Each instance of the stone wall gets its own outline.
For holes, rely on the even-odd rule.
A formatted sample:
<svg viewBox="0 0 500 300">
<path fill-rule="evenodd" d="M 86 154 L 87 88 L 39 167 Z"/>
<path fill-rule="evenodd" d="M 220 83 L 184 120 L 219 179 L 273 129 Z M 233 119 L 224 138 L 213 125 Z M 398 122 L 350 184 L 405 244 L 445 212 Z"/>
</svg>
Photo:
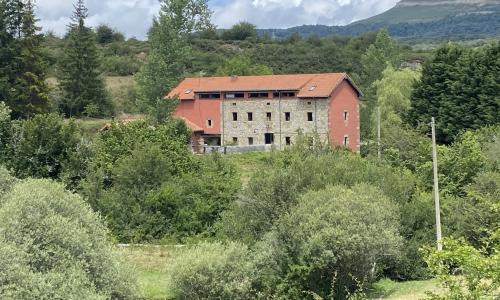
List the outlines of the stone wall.
<svg viewBox="0 0 500 300">
<path fill-rule="evenodd" d="M 261 98 L 263 99 L 227 99 L 222 101 L 221 108 L 222 137 L 226 145 L 236 144 L 245 146 L 249 144 L 249 138 L 253 138 L 253 145 L 261 145 L 265 144 L 265 133 L 274 133 L 274 144 L 278 147 L 283 148 L 287 142 L 287 136 L 293 144 L 299 130 L 305 133 L 310 133 L 317 132 L 321 137 L 328 138 L 328 109 L 329 99 L 299 99 L 295 98 L 275 99 Z M 290 121 L 286 121 L 285 112 L 290 112 Z M 308 113 L 313 113 L 313 121 L 308 121 Z M 253 121 L 248 121 L 248 113 L 252 113 Z M 233 113 L 237 113 L 237 121 L 233 121 Z M 271 120 L 268 120 L 267 113 L 271 113 Z M 237 142 L 232 141 L 237 137 Z"/>
</svg>

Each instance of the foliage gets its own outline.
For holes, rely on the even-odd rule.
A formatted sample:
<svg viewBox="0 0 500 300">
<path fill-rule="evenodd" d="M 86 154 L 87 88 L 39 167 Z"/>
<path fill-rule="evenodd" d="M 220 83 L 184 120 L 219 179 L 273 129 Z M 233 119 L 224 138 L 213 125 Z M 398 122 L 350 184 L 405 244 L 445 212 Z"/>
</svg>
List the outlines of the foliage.
<svg viewBox="0 0 500 300">
<path fill-rule="evenodd" d="M 3 158 L 6 165 L 13 173 L 17 177 L 23 178 L 30 177 L 59 178 L 64 169 L 64 166 L 68 161 L 78 146 L 79 142 L 79 136 L 77 126 L 73 120 L 66 121 L 61 116 L 54 114 L 39 114 L 30 119 L 25 120 L 15 123 L 12 129 L 11 137 L 7 145 L 7 150 L 6 157 Z"/>
<path fill-rule="evenodd" d="M 150 50 L 146 63 L 136 77 L 138 85 L 138 94 L 137 105 L 143 111 L 151 112 L 155 107 L 158 101 L 162 101 L 164 96 L 171 90 L 186 73 L 186 66 L 190 58 L 190 47 L 188 41 L 189 35 L 196 31 L 211 27 L 210 22 L 210 13 L 206 0 L 162 0 L 160 13 L 154 20 L 148 35 L 150 46 Z M 170 110 L 174 108 L 174 102 Z"/>
<path fill-rule="evenodd" d="M 102 44 L 108 44 L 114 42 L 123 42 L 125 39 L 122 33 L 114 31 L 114 30 L 107 25 L 105 24 L 100 24 L 95 30 L 97 43 Z"/>
<path fill-rule="evenodd" d="M 234 201 L 235 195 L 239 188 L 239 181 L 232 167 L 228 166 L 218 156 L 197 158 L 191 155 L 186 144 L 191 134 L 182 121 L 172 120 L 167 123 L 153 126 L 143 121 L 130 123 L 126 125 L 114 124 L 108 130 L 101 133 L 96 140 L 87 178 L 81 183 L 81 191 L 93 207 L 108 218 L 111 230 L 120 241 L 127 242 L 157 241 L 165 238 L 180 239 L 208 232 L 213 223 L 217 220 L 221 211 Z"/>
<path fill-rule="evenodd" d="M 223 31 L 222 35 L 222 39 L 227 40 L 244 40 L 257 37 L 257 32 L 256 27 L 255 25 L 248 22 L 239 22 L 231 27 L 230 29 Z"/>
<path fill-rule="evenodd" d="M 34 114 L 46 111 L 49 93 L 49 88 L 46 82 L 46 70 L 45 59 L 42 48 L 42 36 L 39 32 L 40 28 L 36 25 L 37 20 L 34 14 L 34 4 L 32 0 L 25 1 L 15 0 L 2 0 L 0 6 L 0 101 L 6 101 L 12 111 L 13 117 L 28 117 Z"/>
<path fill-rule="evenodd" d="M 374 82 L 373 84 L 376 91 L 377 105 L 380 109 L 381 113 L 381 128 L 384 129 L 388 126 L 399 126 L 403 123 L 402 119 L 411 107 L 410 97 L 413 90 L 413 84 L 419 80 L 419 72 L 411 69 L 396 70 L 393 66 L 389 65 L 382 73 L 382 78 Z M 375 113 L 372 116 L 372 128 L 376 128 L 377 117 Z"/>
<path fill-rule="evenodd" d="M 483 248 L 491 252 L 491 245 L 486 245 L 487 237 L 491 235 L 492 230 L 500 227 L 500 221 L 498 217 L 500 210 L 500 173 L 496 172 L 487 172 L 478 175 L 472 184 L 466 187 L 466 195 L 456 204 L 455 211 L 457 211 L 454 224 L 455 235 L 463 237 L 473 246 L 479 249 Z"/>
<path fill-rule="evenodd" d="M 113 113 L 112 103 L 106 91 L 103 79 L 101 76 L 101 64 L 100 60 L 94 32 L 84 24 L 87 17 L 87 9 L 84 4 L 83 0 L 78 0 L 72 18 L 72 23 L 70 23 L 63 54 L 58 66 L 59 70 L 58 75 L 62 92 L 62 100 L 59 104 L 59 109 L 70 117 L 77 116 L 81 116 L 89 105 L 93 105 L 98 107 L 98 115 L 103 116 L 109 115 Z"/>
<path fill-rule="evenodd" d="M 403 203 L 411 199 L 416 183 L 415 178 L 408 172 L 371 162 L 347 151 L 326 148 L 322 149 L 316 148 L 312 149 L 306 144 L 298 144 L 274 156 L 274 161 L 269 161 L 269 167 L 254 174 L 247 187 L 235 204 L 227 211 L 223 213 L 222 222 L 218 224 L 221 235 L 234 239 L 252 243 L 260 239 L 273 225 L 277 219 L 295 205 L 300 195 L 308 191 L 324 189 L 328 185 L 342 185 L 351 186 L 361 183 L 369 183 L 383 190 L 390 199 L 398 203 Z"/>
<path fill-rule="evenodd" d="M 3 102 L 0 102 L 0 161 L 4 160 L 7 154 L 7 150 L 9 142 L 12 132 L 12 124 L 10 115 L 11 111 L 7 105 Z"/>
<path fill-rule="evenodd" d="M 441 251 L 428 247 L 424 249 L 426 256 L 426 261 L 430 269 L 446 289 L 446 294 L 434 294 L 430 293 L 429 299 L 437 300 L 460 299 L 482 299 L 489 298 L 493 299 L 499 296 L 498 292 L 500 287 L 500 259 L 498 244 L 499 233 L 498 230 L 490 237 L 489 241 L 494 245 L 493 253 L 489 254 L 475 248 L 468 244 L 462 239 L 457 240 L 448 238 L 443 241 L 443 250 Z"/>
<path fill-rule="evenodd" d="M 3 195 L 10 191 L 11 188 L 17 183 L 17 179 L 15 177 L 11 176 L 7 169 L 0 165 L 0 207 L 2 203 L 1 199 Z"/>
<path fill-rule="evenodd" d="M 378 32 L 374 43 L 369 46 L 361 57 L 361 63 L 362 67 L 361 74 L 359 74 L 359 83 L 365 95 L 365 99 L 367 104 L 361 107 L 361 123 L 364 124 L 361 134 L 364 140 L 373 136 L 374 130 L 371 129 L 371 120 L 375 114 L 374 115 L 375 108 L 377 105 L 377 88 L 380 88 L 380 92 L 382 93 L 382 87 L 373 83 L 382 78 L 384 69 L 392 67 L 398 67 L 400 60 L 398 47 L 394 40 L 393 41 L 386 31 L 383 30 Z"/>
<path fill-rule="evenodd" d="M 67 192 L 61 185 L 51 181 L 30 179 L 17 185 L 5 195 L 0 209 L 0 296 L 5 299 L 36 298 L 41 299 L 52 298 L 79 299 L 83 297 L 90 299 L 135 299 L 135 283 L 114 252 L 113 246 L 108 239 L 108 232 L 98 215 L 92 212 L 79 196 Z"/>
<path fill-rule="evenodd" d="M 225 61 L 222 65 L 217 68 L 216 73 L 217 76 L 234 76 L 263 75 L 272 75 L 273 73 L 272 69 L 267 66 L 260 64 L 253 64 L 249 58 L 245 57 L 235 57 Z"/>
<path fill-rule="evenodd" d="M 323 190 L 309 192 L 303 195 L 289 214 L 282 215 L 275 228 L 264 237 L 263 241 L 256 246 L 256 267 L 261 273 L 259 288 L 265 298 L 274 297 L 293 299 L 303 299 L 306 293 L 312 292 L 323 298 L 345 298 L 348 292 L 356 291 L 359 282 L 369 283 L 377 277 L 377 272 L 384 268 L 384 262 L 397 257 L 401 239 L 398 233 L 398 220 L 396 206 L 378 189 L 362 183 L 349 188 L 340 186 L 334 187 L 330 186 Z"/>
<path fill-rule="evenodd" d="M 121 56 L 115 55 L 113 56 L 109 56 L 105 58 L 102 65 L 103 71 L 109 75 L 122 76 L 134 75 L 136 73 L 140 70 L 141 64 L 137 60 L 132 57 L 128 56 Z"/>
<path fill-rule="evenodd" d="M 223 244 L 219 242 L 209 243 L 203 242 L 187 250 L 177 258 L 171 275 L 173 286 L 175 290 L 176 298 L 181 299 L 253 299 L 250 295 L 252 281 L 249 260 L 250 253 L 246 246 L 238 243 L 231 243 Z"/>
<path fill-rule="evenodd" d="M 453 142 L 458 133 L 467 129 L 477 129 L 486 125 L 496 124 L 500 121 L 499 104 L 499 96 L 497 92 L 500 88 L 500 82 L 498 78 L 500 68 L 498 56 L 500 47 L 500 43 L 494 43 L 480 49 L 466 49 L 449 42 L 438 49 L 433 59 L 424 65 L 422 76 L 422 81 L 416 84 L 412 97 L 412 107 L 406 119 L 407 122 L 414 126 L 427 124 L 432 117 L 436 117 L 437 137 L 439 142 L 448 144 Z"/>
</svg>

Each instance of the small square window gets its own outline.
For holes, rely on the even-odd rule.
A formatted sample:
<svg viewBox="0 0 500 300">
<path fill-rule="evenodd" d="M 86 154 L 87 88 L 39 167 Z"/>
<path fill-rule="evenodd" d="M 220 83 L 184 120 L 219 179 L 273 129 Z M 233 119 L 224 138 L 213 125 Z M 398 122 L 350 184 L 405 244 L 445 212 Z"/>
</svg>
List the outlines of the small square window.
<svg viewBox="0 0 500 300">
<path fill-rule="evenodd" d="M 272 104 L 269 102 L 267 102 L 268 107 L 270 105 Z"/>
<path fill-rule="evenodd" d="M 307 120 L 311 122 L 313 121 L 314 117 L 313 116 L 313 112 L 308 112 L 307 115 Z"/>
<path fill-rule="evenodd" d="M 233 106 L 236 106 L 236 103 L 232 103 Z"/>
<path fill-rule="evenodd" d="M 248 112 L 247 115 L 248 121 L 253 121 L 253 113 L 252 112 Z"/>
<path fill-rule="evenodd" d="M 233 139 L 233 142 L 236 146 L 238 143 L 238 138 L 236 137 L 231 138 Z"/>
<path fill-rule="evenodd" d="M 311 105 L 313 103 L 311 102 L 307 102 L 308 105 Z"/>
<path fill-rule="evenodd" d="M 291 137 L 285 137 L 285 141 L 286 145 L 291 145 Z"/>
<path fill-rule="evenodd" d="M 252 137 L 248 137 L 248 145 L 253 145 L 254 143 L 254 138 Z"/>
<path fill-rule="evenodd" d="M 210 119 L 208 119 L 207 122 L 207 126 L 208 128 L 212 128 L 213 126 L 213 121 Z"/>
<path fill-rule="evenodd" d="M 267 122 L 268 121 L 272 121 L 272 113 L 271 112 L 267 112 L 266 115 Z"/>
<path fill-rule="evenodd" d="M 237 112 L 234 112 L 232 113 L 233 121 L 238 121 L 238 116 Z"/>
<path fill-rule="evenodd" d="M 291 113 L 289 112 L 285 112 L 285 121 L 290 121 L 291 119 Z"/>
</svg>

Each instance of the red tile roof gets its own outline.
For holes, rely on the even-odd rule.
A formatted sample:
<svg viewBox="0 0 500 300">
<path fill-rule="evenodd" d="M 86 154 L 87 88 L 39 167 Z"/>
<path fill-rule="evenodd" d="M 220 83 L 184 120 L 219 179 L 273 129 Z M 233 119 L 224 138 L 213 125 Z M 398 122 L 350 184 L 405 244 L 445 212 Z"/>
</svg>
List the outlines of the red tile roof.
<svg viewBox="0 0 500 300">
<path fill-rule="evenodd" d="M 178 118 L 182 119 L 190 129 L 194 132 L 204 132 L 204 129 L 201 127 L 197 125 L 185 118 L 179 116 Z"/>
<path fill-rule="evenodd" d="M 298 91 L 298 98 L 329 97 L 340 84 L 344 80 L 348 80 L 361 96 L 362 94 L 346 73 L 325 73 L 323 74 L 307 74 L 285 75 L 247 76 L 211 77 L 186 78 L 175 88 L 167 95 L 167 98 L 179 97 L 180 100 L 193 100 L 195 93 L 212 92 L 240 92 L 263 91 Z"/>
</svg>

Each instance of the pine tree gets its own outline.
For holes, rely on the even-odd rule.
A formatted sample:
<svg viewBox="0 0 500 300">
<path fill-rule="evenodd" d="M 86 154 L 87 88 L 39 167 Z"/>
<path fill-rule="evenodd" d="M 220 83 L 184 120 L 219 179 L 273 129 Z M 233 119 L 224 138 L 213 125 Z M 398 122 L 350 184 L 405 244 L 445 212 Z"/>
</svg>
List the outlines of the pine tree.
<svg viewBox="0 0 500 300">
<path fill-rule="evenodd" d="M 34 4 L 32 0 L 26 0 L 22 20 L 22 24 L 21 28 L 22 36 L 19 41 L 21 50 L 20 55 L 21 65 L 21 73 L 17 80 L 16 85 L 19 92 L 15 104 L 11 108 L 16 115 L 16 113 L 20 116 L 29 117 L 34 114 L 47 111 L 49 95 L 49 88 L 46 79 L 46 67 L 42 50 L 42 42 L 43 36 L 38 33 L 41 28 L 36 25 L 37 20 L 34 13 Z"/>
<path fill-rule="evenodd" d="M 66 39 L 67 39 L 64 51 L 64 55 L 59 63 L 60 72 L 59 76 L 63 99 L 60 104 L 60 108 L 67 116 L 79 116 L 92 110 L 96 110 L 98 115 L 110 115 L 112 112 L 112 104 L 106 91 L 104 82 L 100 71 L 101 67 L 95 35 L 92 29 L 85 25 L 85 20 L 88 15 L 88 11 L 84 4 L 84 0 L 78 0 L 74 6 L 75 10 L 69 28 Z"/>
<path fill-rule="evenodd" d="M 2 29 L 0 38 L 5 45 L 1 51 L 2 60 L 3 64 L 0 64 L 0 68 L 2 68 L 2 77 L 0 85 L 0 97 L 4 98 L 11 109 L 13 117 L 29 117 L 37 113 L 45 112 L 47 107 L 49 88 L 46 82 L 46 67 L 42 50 L 42 41 L 43 37 L 39 34 L 40 28 L 36 24 L 37 20 L 34 13 L 34 0 L 28 0 L 23 1 L 17 0 L 6 0 L 2 2 Z"/>
<path fill-rule="evenodd" d="M 421 83 L 417 83 L 411 98 L 412 107 L 406 118 L 407 122 L 416 127 L 420 126 L 427 131 L 427 124 L 432 117 L 436 117 L 437 137 L 439 142 L 448 144 L 453 142 L 456 136 L 465 129 L 476 129 L 486 125 L 497 124 L 500 120 L 500 97 L 498 93 L 500 89 L 500 57 L 499 53 L 500 44 L 496 43 L 479 49 L 466 49 L 449 42 L 438 49 L 433 59 L 424 65 Z"/>
</svg>

